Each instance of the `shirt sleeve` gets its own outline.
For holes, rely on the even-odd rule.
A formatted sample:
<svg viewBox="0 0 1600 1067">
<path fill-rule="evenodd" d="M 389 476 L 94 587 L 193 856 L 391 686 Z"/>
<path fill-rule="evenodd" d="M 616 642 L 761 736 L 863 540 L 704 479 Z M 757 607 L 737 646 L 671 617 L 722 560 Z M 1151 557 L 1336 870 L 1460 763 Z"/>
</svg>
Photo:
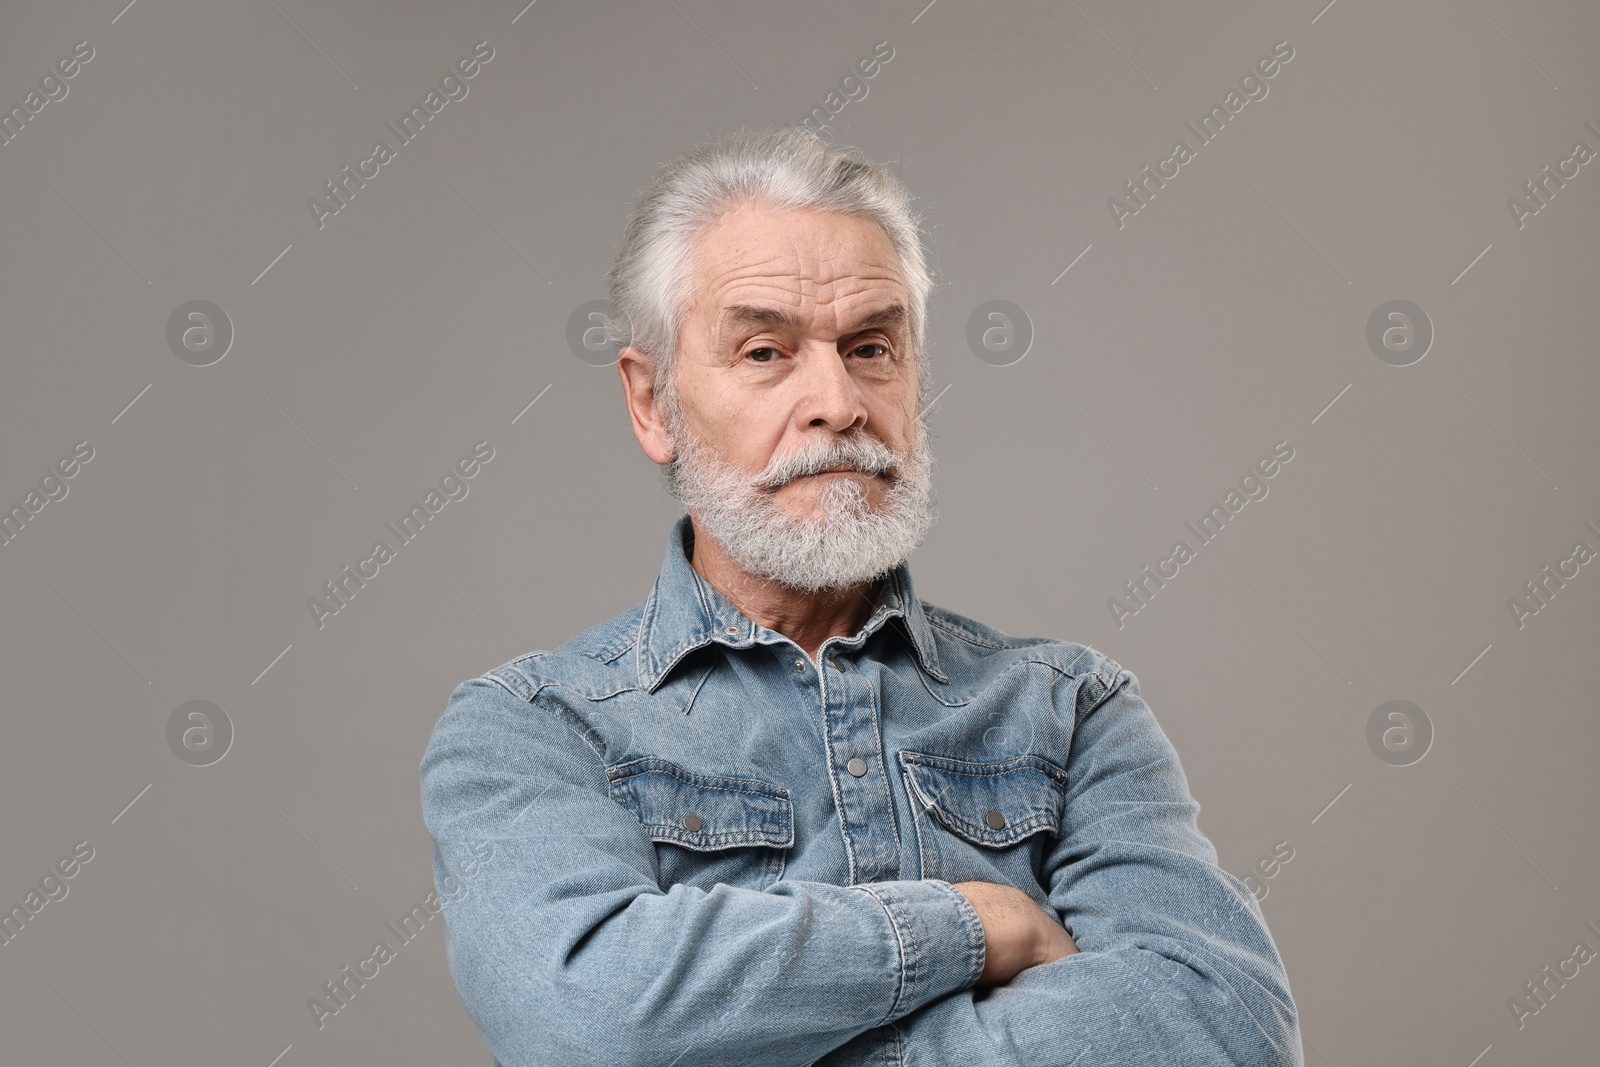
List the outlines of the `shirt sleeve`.
<svg viewBox="0 0 1600 1067">
<path fill-rule="evenodd" d="M 447 959 L 462 1001 L 501 1067 L 688 1065 L 807 1065 L 856 1036 L 976 982 L 985 961 L 982 925 L 971 903 L 947 881 L 886 882 L 853 887 L 783 879 L 762 891 L 717 884 L 709 891 L 681 884 L 661 889 L 653 842 L 638 819 L 610 796 L 600 741 L 562 701 L 576 698 L 553 686 L 519 694 L 487 676 L 458 685 L 434 731 L 420 765 L 423 817 L 434 842 L 434 872 L 445 919 Z"/>
<path fill-rule="evenodd" d="M 1024 970 L 1004 986 L 953 992 L 897 1022 L 904 1060 L 925 1067 L 953 1067 L 981 1062 L 994 1067 L 1098 1067 L 1111 1064 L 1247 1065 L 1251 1067 L 1304 1067 L 1301 1038 L 1287 975 L 1256 899 L 1242 883 L 1216 865 L 1216 851 L 1196 826 L 1199 805 L 1191 796 L 1177 754 L 1139 693 L 1133 673 L 1102 657 L 1101 669 L 1077 687 L 1063 828 L 1046 861 L 1044 891 L 1081 951 L 1064 959 Z"/>
</svg>

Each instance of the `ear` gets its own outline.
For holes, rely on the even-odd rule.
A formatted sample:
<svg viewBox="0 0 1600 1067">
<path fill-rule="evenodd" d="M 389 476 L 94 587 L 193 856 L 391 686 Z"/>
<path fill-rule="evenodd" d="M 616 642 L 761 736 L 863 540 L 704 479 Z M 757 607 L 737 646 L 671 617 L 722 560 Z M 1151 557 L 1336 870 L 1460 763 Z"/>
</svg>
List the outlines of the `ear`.
<svg viewBox="0 0 1600 1067">
<path fill-rule="evenodd" d="M 632 426 L 635 435 L 648 457 L 658 464 L 665 464 L 675 459 L 675 451 L 664 423 L 656 407 L 653 381 L 654 363 L 648 355 L 633 347 L 624 347 L 619 350 L 617 363 Z"/>
</svg>

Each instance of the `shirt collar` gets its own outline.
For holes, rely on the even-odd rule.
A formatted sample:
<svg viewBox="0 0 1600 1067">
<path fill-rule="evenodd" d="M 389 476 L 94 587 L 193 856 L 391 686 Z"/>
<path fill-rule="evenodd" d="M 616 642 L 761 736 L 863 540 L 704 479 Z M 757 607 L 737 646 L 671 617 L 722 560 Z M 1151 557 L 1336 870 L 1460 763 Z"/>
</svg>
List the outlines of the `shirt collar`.
<svg viewBox="0 0 1600 1067">
<path fill-rule="evenodd" d="M 699 575 L 690 562 L 694 533 L 690 518 L 686 513 L 675 522 L 668 537 L 662 569 L 643 608 L 636 650 L 638 678 L 646 691 L 654 691 L 673 667 L 685 654 L 714 640 L 733 648 L 747 648 L 756 643 L 756 624 Z M 942 683 L 949 680 L 940 667 L 930 625 L 914 590 L 908 562 L 904 561 L 889 573 L 878 607 L 861 631 L 869 634 L 890 618 L 898 616 L 924 670 Z"/>
</svg>

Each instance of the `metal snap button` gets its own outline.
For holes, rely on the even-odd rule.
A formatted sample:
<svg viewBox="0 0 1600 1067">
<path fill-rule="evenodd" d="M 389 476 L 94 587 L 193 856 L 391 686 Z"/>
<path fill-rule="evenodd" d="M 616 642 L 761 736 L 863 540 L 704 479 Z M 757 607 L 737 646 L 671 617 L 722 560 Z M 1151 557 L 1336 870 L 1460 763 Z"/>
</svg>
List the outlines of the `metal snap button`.
<svg viewBox="0 0 1600 1067">
<path fill-rule="evenodd" d="M 987 812 L 984 818 L 985 823 L 992 829 L 1000 829 L 1004 827 L 1006 820 L 1002 813 L 997 810 L 992 810 Z"/>
<path fill-rule="evenodd" d="M 838 657 L 833 657 L 829 659 L 832 666 L 836 671 L 842 672 L 843 668 Z"/>
<path fill-rule="evenodd" d="M 797 672 L 803 672 L 805 669 L 805 661 L 801 658 L 796 658 L 793 662 L 794 667 Z"/>
<path fill-rule="evenodd" d="M 703 822 L 700 816 L 694 813 L 688 813 L 683 817 L 682 822 L 685 828 L 691 831 L 697 832 L 701 830 L 703 826 Z"/>
<path fill-rule="evenodd" d="M 847 764 L 847 769 L 853 776 L 858 777 L 864 776 L 868 771 L 868 764 L 862 759 L 857 757 L 849 760 Z"/>
<path fill-rule="evenodd" d="M 739 634 L 740 628 L 737 624 L 730 624 L 725 627 L 725 633 L 731 635 Z"/>
</svg>

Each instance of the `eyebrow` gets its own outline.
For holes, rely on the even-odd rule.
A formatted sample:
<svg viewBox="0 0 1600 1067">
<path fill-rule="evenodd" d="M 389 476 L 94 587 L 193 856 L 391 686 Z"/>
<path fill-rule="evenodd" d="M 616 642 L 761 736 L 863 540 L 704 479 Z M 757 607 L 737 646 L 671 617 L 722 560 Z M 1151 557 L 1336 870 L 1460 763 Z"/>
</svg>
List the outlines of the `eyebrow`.
<svg viewBox="0 0 1600 1067">
<path fill-rule="evenodd" d="M 721 323 L 724 331 L 743 327 L 780 328 L 799 331 L 804 324 L 797 314 L 782 308 L 745 304 L 732 304 L 723 312 Z M 906 308 L 898 302 L 868 313 L 847 333 L 859 333 L 870 329 L 904 325 L 908 318 Z"/>
</svg>

